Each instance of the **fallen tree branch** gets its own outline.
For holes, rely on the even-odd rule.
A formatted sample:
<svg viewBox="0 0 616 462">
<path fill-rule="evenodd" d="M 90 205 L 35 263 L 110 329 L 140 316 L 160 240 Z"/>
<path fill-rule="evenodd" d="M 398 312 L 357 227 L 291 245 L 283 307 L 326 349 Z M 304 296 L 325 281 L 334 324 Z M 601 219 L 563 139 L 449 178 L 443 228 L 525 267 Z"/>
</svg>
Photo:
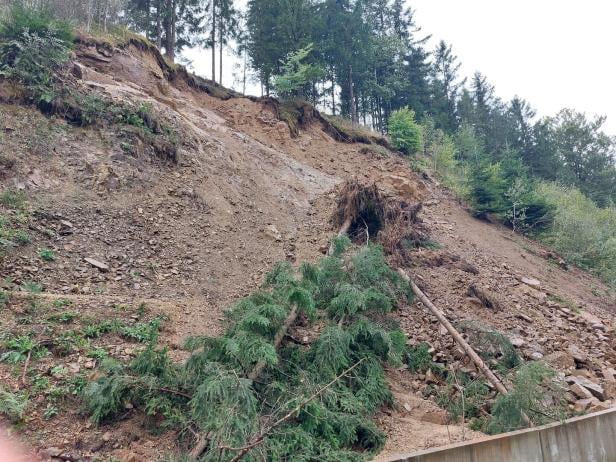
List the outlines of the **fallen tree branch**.
<svg viewBox="0 0 616 462">
<path fill-rule="evenodd" d="M 398 269 L 398 273 L 410 284 L 413 291 L 421 301 L 435 316 L 457 343 L 471 359 L 477 368 L 496 389 L 500 394 L 505 395 L 509 393 L 507 389 L 497 376 L 490 370 L 479 356 L 470 345 L 447 319 L 444 315 L 427 297 L 412 280 L 403 269 Z M 527 425 L 532 426 L 532 423 L 526 414 L 522 412 L 522 417 Z"/>
<path fill-rule="evenodd" d="M 410 284 L 413 291 L 425 306 L 430 310 L 463 350 L 471 359 L 476 366 L 496 389 L 500 393 L 504 395 L 508 394 L 508 390 L 490 369 L 486 366 L 484 362 L 468 343 L 446 318 L 442 312 L 433 304 L 411 279 L 404 270 L 398 268 L 398 273 Z"/>
<path fill-rule="evenodd" d="M 276 428 L 289 419 L 305 406 L 354 369 L 363 361 L 363 358 L 344 371 L 318 390 L 305 400 L 299 404 L 285 415 L 276 421 L 265 430 L 251 440 L 252 441 L 245 446 L 237 448 L 221 446 L 219 449 L 234 451 L 240 451 L 237 455 L 230 460 L 230 462 L 237 462 L 243 458 L 250 450 L 257 446 Z"/>
<path fill-rule="evenodd" d="M 298 314 L 297 306 L 294 304 L 283 324 L 279 330 L 276 334 L 274 340 L 274 348 L 277 350 L 282 342 L 282 341 L 288 330 L 295 322 L 297 318 Z M 253 381 L 258 378 L 258 377 L 267 364 L 263 361 L 259 361 L 254 367 L 252 371 L 248 375 L 248 379 Z"/>
</svg>

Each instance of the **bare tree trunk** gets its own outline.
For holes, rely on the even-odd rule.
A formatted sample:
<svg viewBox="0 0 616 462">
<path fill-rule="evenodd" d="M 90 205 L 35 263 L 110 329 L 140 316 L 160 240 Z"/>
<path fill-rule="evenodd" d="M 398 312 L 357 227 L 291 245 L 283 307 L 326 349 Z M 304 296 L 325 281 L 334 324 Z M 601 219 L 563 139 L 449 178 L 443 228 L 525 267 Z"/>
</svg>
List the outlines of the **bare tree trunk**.
<svg viewBox="0 0 616 462">
<path fill-rule="evenodd" d="M 219 19 L 219 84 L 222 85 L 222 75 L 223 71 L 222 67 L 223 55 L 223 17 L 222 10 Z"/>
<path fill-rule="evenodd" d="M 159 51 L 162 46 L 162 0 L 158 0 L 157 2 L 156 25 L 156 44 L 159 49 Z"/>
<path fill-rule="evenodd" d="M 212 43 L 212 80 L 216 83 L 216 45 L 215 47 L 216 41 L 216 4 L 215 0 L 212 0 L 211 12 L 212 18 L 211 45 Z"/>
<path fill-rule="evenodd" d="M 355 103 L 353 83 L 352 68 L 349 64 L 349 97 L 350 101 L 349 101 L 351 113 L 351 119 L 353 128 L 357 125 L 357 109 Z"/>
<path fill-rule="evenodd" d="M 335 93 L 335 83 L 334 76 L 332 73 L 332 91 L 331 89 L 332 95 L 332 115 L 336 116 L 336 112 Z"/>
<path fill-rule="evenodd" d="M 246 79 L 247 59 L 247 52 L 245 48 L 244 50 L 244 54 L 243 73 L 243 79 L 242 94 L 245 95 L 246 89 Z"/>
</svg>

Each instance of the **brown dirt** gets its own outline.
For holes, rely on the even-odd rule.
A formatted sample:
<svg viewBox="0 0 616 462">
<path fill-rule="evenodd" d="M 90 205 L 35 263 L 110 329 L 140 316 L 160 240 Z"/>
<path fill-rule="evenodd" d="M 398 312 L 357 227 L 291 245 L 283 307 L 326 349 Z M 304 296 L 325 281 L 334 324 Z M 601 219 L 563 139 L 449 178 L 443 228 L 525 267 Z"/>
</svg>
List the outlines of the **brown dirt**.
<svg viewBox="0 0 616 462">
<path fill-rule="evenodd" d="M 407 160 L 359 145 L 336 142 L 317 125 L 309 126 L 292 138 L 288 126 L 276 118 L 270 106 L 244 98 L 218 99 L 190 87 L 184 79 L 169 83 L 154 56 L 132 45 L 100 61 L 96 48 L 83 46 L 76 55 L 83 77 L 79 84 L 117 101 L 147 101 L 171 126 L 182 128 L 177 166 L 122 148 L 122 134 L 111 130 L 74 128 L 56 117 L 46 118 L 32 108 L 0 104 L 0 142 L 11 161 L 0 176 L 3 187 L 25 190 L 33 213 L 29 226 L 32 242 L 0 258 L 0 280 L 10 279 L 15 286 L 32 279 L 43 285 L 46 310 L 53 310 L 52 299 L 69 298 L 82 320 L 120 317 L 131 323 L 140 304 L 144 302 L 150 316 L 160 313 L 168 317 L 161 336 L 179 358 L 181 341 L 191 335 L 220 333 L 223 309 L 259 286 L 265 273 L 278 261 L 317 260 L 335 229 L 330 220 L 336 205 L 336 188 L 350 178 L 377 183 L 381 191 L 411 204 L 425 203 L 420 217 L 442 249 L 414 251 L 410 272 L 426 293 L 453 321 L 472 320 L 524 339 L 523 354 L 542 353 L 548 360 L 575 343 L 588 358 L 587 373 L 601 382 L 601 369 L 616 366 L 614 343 L 614 300 L 603 283 L 574 267 L 566 271 L 541 257 L 544 248 L 503 228 L 474 219 L 438 182 L 411 172 Z M 152 460 L 173 448 L 175 434 L 160 436 L 142 431 L 142 419 L 129 409 L 122 423 L 95 429 L 70 401 L 52 421 L 41 418 L 47 404 L 39 400 L 20 434 L 36 450 L 53 447 L 94 460 L 112 456 L 123 460 Z M 382 455 L 445 444 L 477 435 L 458 425 L 449 425 L 444 412 L 424 396 L 427 386 L 421 376 L 390 370 L 390 379 L 398 404 L 379 415 L 379 423 L 390 437 Z M 451 342 L 421 305 L 417 304 L 396 314 L 411 343 L 427 341 L 436 349 L 435 360 L 449 367 L 462 367 Z M 87 361 L 79 350 L 62 357 L 50 356 L 32 366 L 32 373 L 48 374 L 50 368 L 58 365 L 83 372 Z M 0 334 L 27 332 L 32 326 L 20 324 L 26 301 L 20 296 L 0 321 Z M 498 295 L 504 309 L 497 312 L 470 302 L 466 291 L 473 282 Z M 101 338 L 99 346 L 117 357 L 130 356 L 139 345 L 117 336 Z M 2 382 L 18 387 L 20 371 L 0 362 Z M 46 263 L 36 254 L 40 248 L 53 248 L 58 258 Z M 542 283 L 539 290 L 520 283 L 520 277 L 534 277 Z M 89 256 L 110 266 L 104 273 L 83 260 Z M 567 366 L 554 365 L 565 373 Z M 118 315 L 117 306 L 127 307 Z"/>
</svg>

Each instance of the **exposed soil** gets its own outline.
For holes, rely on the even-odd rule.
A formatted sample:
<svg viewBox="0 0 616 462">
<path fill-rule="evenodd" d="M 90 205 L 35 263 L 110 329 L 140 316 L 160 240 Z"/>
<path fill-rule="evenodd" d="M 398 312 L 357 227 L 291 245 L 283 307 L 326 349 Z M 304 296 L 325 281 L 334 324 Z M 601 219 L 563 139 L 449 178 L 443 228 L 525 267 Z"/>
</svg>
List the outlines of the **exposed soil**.
<svg viewBox="0 0 616 462">
<path fill-rule="evenodd" d="M 99 60 L 96 48 L 83 46 L 76 52 L 82 85 L 116 101 L 151 102 L 153 110 L 181 132 L 177 165 L 144 155 L 139 146 L 124 150 L 122 134 L 111 130 L 76 128 L 56 117 L 46 118 L 33 108 L 0 104 L 0 140 L 3 155 L 12 162 L 2 164 L 1 187 L 22 189 L 28 197 L 30 243 L 0 257 L 0 280 L 14 292 L 27 281 L 35 281 L 43 286 L 38 311 L 28 314 L 29 295 L 16 292 L 0 320 L 0 336 L 40 330 L 42 336 L 81 328 L 104 319 L 117 318 L 130 326 L 165 315 L 161 336 L 178 358 L 182 358 L 181 343 L 190 335 L 214 335 L 221 331 L 222 310 L 260 285 L 264 275 L 277 261 L 313 261 L 321 256 L 335 230 L 331 220 L 336 206 L 336 191 L 344 181 L 354 177 L 377 184 L 381 192 L 413 204 L 424 202 L 421 218 L 440 248 L 415 250 L 408 265 L 409 273 L 452 321 L 471 320 L 497 329 L 514 338 L 524 356 L 534 359 L 543 357 L 561 372 L 581 374 L 605 386 L 609 399 L 600 404 L 608 407 L 616 397 L 607 369 L 616 367 L 614 297 L 599 280 L 575 268 L 564 269 L 545 257 L 544 248 L 497 225 L 476 220 L 434 179 L 414 173 L 406 160 L 393 154 L 384 156 L 361 145 L 337 142 L 318 125 L 308 126 L 292 139 L 288 125 L 276 118 L 270 106 L 244 98 L 218 99 L 190 87 L 184 79 L 169 83 L 153 54 L 131 46 Z M 143 417 L 128 409 L 121 423 L 95 428 L 71 398 L 59 404 L 58 415 L 43 420 L 50 396 L 39 395 L 19 435 L 47 460 L 54 454 L 92 460 L 154 460 L 172 449 L 177 435 L 143 431 Z M 472 438 L 478 434 L 449 422 L 447 414 L 429 399 L 425 377 L 394 369 L 388 373 L 397 402 L 394 409 L 384 410 L 377 419 L 389 437 L 382 456 Z M 396 314 L 411 343 L 429 342 L 435 350 L 434 360 L 449 367 L 467 367 L 464 359 L 457 359 L 453 342 L 419 303 Z M 50 372 L 54 367 L 86 375 L 94 373 L 100 362 L 76 348 L 61 355 L 55 353 L 29 364 L 28 381 L 39 375 L 59 384 L 64 380 Z M 140 343 L 117 334 L 106 334 L 91 341 L 110 355 L 124 360 L 134 355 Z M 471 283 L 497 296 L 501 310 L 489 309 L 466 294 Z M 15 388 L 21 387 L 21 367 L 0 363 L 1 382 Z M 70 310 L 80 314 L 72 323 L 49 326 L 48 317 Z M 53 249 L 56 259 L 47 263 L 37 254 L 41 248 Z M 58 298 L 72 301 L 68 308 L 53 306 Z M 523 277 L 540 281 L 535 287 L 521 282 Z M 103 263 L 104 271 L 83 259 L 87 258 Z M 575 362 L 569 346 L 579 349 Z M 0 206 L 0 214 L 17 214 Z M 157 423 L 145 422 L 152 431 Z"/>
</svg>

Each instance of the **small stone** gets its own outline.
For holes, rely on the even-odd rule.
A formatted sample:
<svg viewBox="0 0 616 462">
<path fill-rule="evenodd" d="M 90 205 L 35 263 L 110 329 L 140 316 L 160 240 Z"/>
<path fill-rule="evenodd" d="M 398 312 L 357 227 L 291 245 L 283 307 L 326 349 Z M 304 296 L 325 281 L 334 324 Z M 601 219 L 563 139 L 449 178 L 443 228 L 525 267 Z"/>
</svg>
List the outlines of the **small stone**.
<svg viewBox="0 0 616 462">
<path fill-rule="evenodd" d="M 596 399 L 591 397 L 591 398 L 582 399 L 578 400 L 574 403 L 574 410 L 579 413 L 585 412 L 593 403 L 597 401 Z"/>
<path fill-rule="evenodd" d="M 264 234 L 268 237 L 269 237 L 277 242 L 282 241 L 282 236 L 278 229 L 273 225 L 268 225 L 265 227 Z"/>
<path fill-rule="evenodd" d="M 85 257 L 84 260 L 85 261 L 91 265 L 99 269 L 100 271 L 105 272 L 109 271 L 109 266 L 106 264 L 95 259 L 89 257 Z"/>
<path fill-rule="evenodd" d="M 48 456 L 49 457 L 54 458 L 58 458 L 63 454 L 63 450 L 59 448 L 55 447 L 50 447 L 46 449 L 45 452 Z"/>
<path fill-rule="evenodd" d="M 567 347 L 567 351 L 570 353 L 573 358 L 576 364 L 586 364 L 588 360 L 586 356 L 577 345 L 573 344 Z"/>
<path fill-rule="evenodd" d="M 593 396 L 597 398 L 601 401 L 605 401 L 607 398 L 604 389 L 598 384 L 584 377 L 573 376 L 569 376 L 565 378 L 568 384 L 577 384 L 589 391 Z"/>
<path fill-rule="evenodd" d="M 528 316 L 524 314 L 520 313 L 516 314 L 516 317 L 525 321 L 529 323 L 532 323 L 532 319 Z"/>
<path fill-rule="evenodd" d="M 112 433 L 108 431 L 103 434 L 102 439 L 105 442 L 109 442 L 112 438 Z"/>
<path fill-rule="evenodd" d="M 513 337 L 510 341 L 513 346 L 519 348 L 525 345 L 526 343 L 526 342 L 523 338 L 519 337 Z"/>
<path fill-rule="evenodd" d="M 573 383 L 569 388 L 572 393 L 578 398 L 586 400 L 589 400 L 593 398 L 593 396 L 587 389 L 576 383 Z"/>
<path fill-rule="evenodd" d="M 540 288 L 541 284 L 539 280 L 533 278 L 523 277 L 519 280 L 523 283 L 531 287 L 536 288 Z"/>
<path fill-rule="evenodd" d="M 535 361 L 537 361 L 543 359 L 544 355 L 540 352 L 536 351 L 533 351 L 529 356 L 529 358 Z"/>
</svg>

